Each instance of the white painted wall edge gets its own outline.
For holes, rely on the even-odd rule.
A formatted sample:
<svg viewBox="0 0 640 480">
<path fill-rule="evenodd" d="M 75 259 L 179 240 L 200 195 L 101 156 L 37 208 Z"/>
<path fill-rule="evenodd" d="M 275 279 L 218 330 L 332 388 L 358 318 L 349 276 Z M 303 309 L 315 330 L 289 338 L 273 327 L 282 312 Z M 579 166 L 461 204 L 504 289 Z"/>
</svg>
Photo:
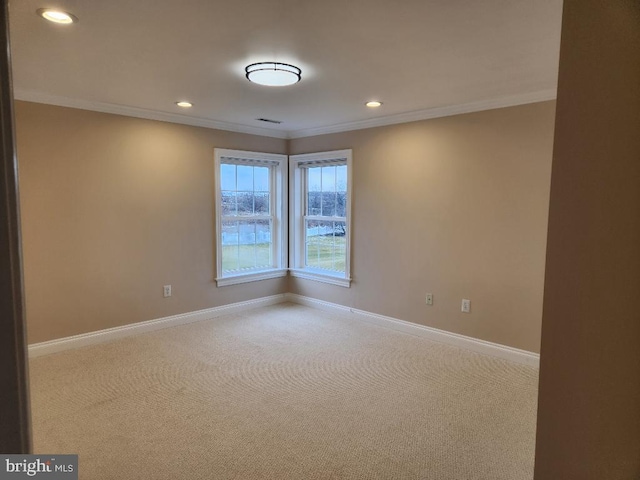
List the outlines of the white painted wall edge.
<svg viewBox="0 0 640 480">
<path fill-rule="evenodd" d="M 287 301 L 323 310 L 344 313 L 352 313 L 360 320 L 383 327 L 409 334 L 426 338 L 430 340 L 455 346 L 468 350 L 483 354 L 508 360 L 516 363 L 539 368 L 539 354 L 450 332 L 401 320 L 394 318 L 308 297 L 295 294 L 288 293 L 284 295 Z"/>
<path fill-rule="evenodd" d="M 224 315 L 237 313 L 261 307 L 278 304 L 287 301 L 285 293 L 271 296 L 190 312 L 141 322 L 53 340 L 29 345 L 28 349 L 29 359 L 41 356 L 110 341 L 139 334 L 176 326 L 212 319 Z"/>
</svg>

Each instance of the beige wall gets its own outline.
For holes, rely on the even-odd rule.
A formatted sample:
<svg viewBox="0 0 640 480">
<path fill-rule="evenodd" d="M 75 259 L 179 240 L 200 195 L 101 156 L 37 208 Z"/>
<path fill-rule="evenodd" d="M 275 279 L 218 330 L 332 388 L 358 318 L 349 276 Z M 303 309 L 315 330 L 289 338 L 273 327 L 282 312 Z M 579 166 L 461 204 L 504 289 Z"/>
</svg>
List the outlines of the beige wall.
<svg viewBox="0 0 640 480">
<path fill-rule="evenodd" d="M 31 343 L 289 291 L 536 352 L 539 346 L 554 105 L 549 102 L 365 130 L 287 141 L 31 103 L 17 102 L 17 130 L 22 208 L 28 331 Z M 300 153 L 352 147 L 354 160 L 352 288 L 348 289 L 300 279 L 281 279 L 220 288 L 214 284 L 213 147 L 233 148 L 280 153 Z M 472 299 L 472 314 L 460 313 L 461 298 Z M 173 297 L 162 298 L 163 284 L 173 285 Z M 435 295 L 434 307 L 424 305 L 427 291 Z"/>
<path fill-rule="evenodd" d="M 640 2 L 629 0 L 564 0 L 555 144 L 553 162 L 543 317 L 535 478 L 539 480 L 640 480 L 640 62 Z"/>
<path fill-rule="evenodd" d="M 286 278 L 217 289 L 214 280 L 213 148 L 218 147 L 286 153 L 286 141 L 282 140 L 31 103 L 16 102 L 16 121 L 19 167 L 28 339 L 32 343 L 182 313 L 279 293 L 286 292 Z M 161 287 L 166 284 L 173 285 L 173 297 L 164 299 Z"/>
<path fill-rule="evenodd" d="M 539 351 L 548 206 L 555 102 L 541 103 L 384 127 L 298 139 L 290 141 L 290 154 L 348 148 L 353 148 L 353 202 L 352 285 L 350 289 L 295 278 L 289 280 L 292 292 L 535 352 Z M 460 313 L 461 298 L 472 299 L 472 314 Z M 426 292 L 434 293 L 434 306 L 425 306 Z"/>
</svg>

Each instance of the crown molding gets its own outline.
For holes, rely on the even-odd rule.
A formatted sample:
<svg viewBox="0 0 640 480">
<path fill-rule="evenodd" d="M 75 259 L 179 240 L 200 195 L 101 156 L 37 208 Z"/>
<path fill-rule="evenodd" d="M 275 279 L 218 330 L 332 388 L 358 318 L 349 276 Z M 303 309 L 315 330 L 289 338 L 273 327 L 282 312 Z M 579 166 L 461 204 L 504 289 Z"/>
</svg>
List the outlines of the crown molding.
<svg viewBox="0 0 640 480">
<path fill-rule="evenodd" d="M 494 109 L 547 101 L 556 99 L 557 89 L 549 89 L 523 94 L 507 96 L 463 104 L 433 108 L 357 121 L 338 124 L 330 126 L 303 129 L 289 132 L 289 139 L 298 138 L 356 130 L 424 120 Z"/>
<path fill-rule="evenodd" d="M 14 99 L 25 101 L 60 106 L 139 118 L 220 130 L 264 136 L 284 139 L 288 138 L 288 132 L 264 128 L 242 125 L 233 123 L 188 116 L 184 115 L 109 103 L 90 101 L 46 94 L 38 92 L 14 89 Z"/>
<path fill-rule="evenodd" d="M 556 99 L 556 89 L 551 89 L 484 100 L 470 103 L 433 108 L 357 121 L 343 123 L 334 125 L 289 131 L 275 130 L 189 116 L 109 103 L 97 102 L 52 95 L 31 91 L 17 89 L 13 91 L 15 99 L 25 101 L 100 112 L 187 125 L 255 135 L 285 139 L 291 139 L 356 130 L 417 121 L 514 106 L 551 100 Z"/>
</svg>

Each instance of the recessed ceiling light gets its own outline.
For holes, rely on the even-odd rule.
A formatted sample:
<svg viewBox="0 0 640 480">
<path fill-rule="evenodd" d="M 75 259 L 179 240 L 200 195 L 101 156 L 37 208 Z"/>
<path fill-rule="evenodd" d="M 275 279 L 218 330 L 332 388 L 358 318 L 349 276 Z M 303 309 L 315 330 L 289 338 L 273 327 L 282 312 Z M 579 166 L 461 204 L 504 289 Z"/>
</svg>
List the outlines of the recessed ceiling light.
<svg viewBox="0 0 640 480">
<path fill-rule="evenodd" d="M 78 18 L 72 14 L 62 11 L 54 9 L 43 8 L 36 10 L 36 13 L 45 19 L 52 22 L 60 24 L 69 24 L 73 23 L 78 22 Z"/>
<path fill-rule="evenodd" d="M 367 107 L 374 108 L 380 107 L 382 104 L 382 102 L 378 101 L 370 101 L 365 104 Z"/>
<path fill-rule="evenodd" d="M 274 62 L 262 62 L 249 65 L 245 69 L 247 79 L 252 82 L 268 86 L 285 86 L 295 84 L 301 80 L 301 69 L 295 66 L 287 64 Z"/>
<path fill-rule="evenodd" d="M 189 108 L 193 106 L 193 104 L 189 102 L 185 101 L 178 101 L 180 102 L 176 102 L 176 105 L 183 108 Z"/>
</svg>

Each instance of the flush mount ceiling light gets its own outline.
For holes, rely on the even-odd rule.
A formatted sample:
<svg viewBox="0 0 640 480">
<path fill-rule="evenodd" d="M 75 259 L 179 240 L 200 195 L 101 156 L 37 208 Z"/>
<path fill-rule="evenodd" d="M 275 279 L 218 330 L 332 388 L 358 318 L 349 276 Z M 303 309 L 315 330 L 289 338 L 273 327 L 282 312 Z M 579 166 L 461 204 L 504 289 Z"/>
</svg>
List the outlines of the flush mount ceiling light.
<svg viewBox="0 0 640 480">
<path fill-rule="evenodd" d="M 378 101 L 370 101 L 365 104 L 367 107 L 374 108 L 380 107 L 382 104 L 382 102 Z"/>
<path fill-rule="evenodd" d="M 175 102 L 177 106 L 184 108 L 189 108 L 193 106 L 193 104 L 187 101 L 177 101 L 179 102 Z"/>
<path fill-rule="evenodd" d="M 53 9 L 45 8 L 41 8 L 36 11 L 37 14 L 48 21 L 60 24 L 69 24 L 73 23 L 78 22 L 78 18 L 72 14 L 62 11 Z"/>
<path fill-rule="evenodd" d="M 301 80 L 301 69 L 295 66 L 288 64 L 273 62 L 261 62 L 249 65 L 245 68 L 246 76 L 249 81 L 262 85 L 271 86 L 285 86 L 295 84 Z"/>
</svg>

